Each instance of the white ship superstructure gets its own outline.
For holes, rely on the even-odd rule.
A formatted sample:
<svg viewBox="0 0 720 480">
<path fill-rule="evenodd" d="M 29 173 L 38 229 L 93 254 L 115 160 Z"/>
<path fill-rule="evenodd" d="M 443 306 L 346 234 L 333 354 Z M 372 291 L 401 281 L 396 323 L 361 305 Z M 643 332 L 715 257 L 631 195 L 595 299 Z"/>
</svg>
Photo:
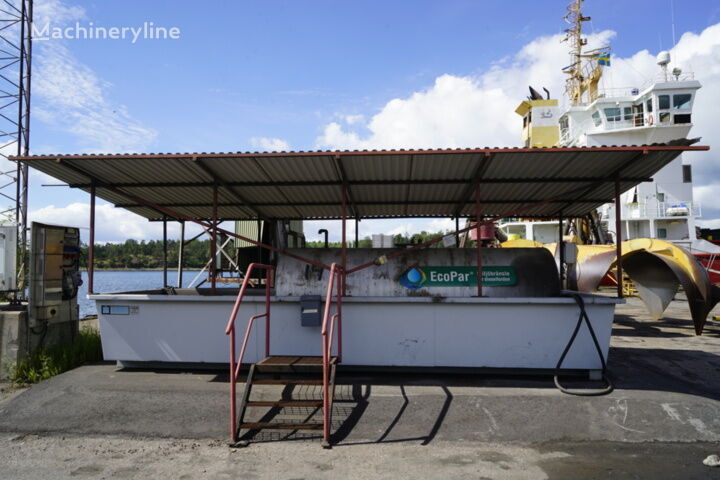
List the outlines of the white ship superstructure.
<svg viewBox="0 0 720 480">
<path fill-rule="evenodd" d="M 558 113 L 557 101 L 544 97 L 531 88 L 531 96 L 515 110 L 523 117 L 523 139 L 526 147 L 577 146 L 649 145 L 687 138 L 693 125 L 692 111 L 697 93 L 701 86 L 692 73 L 686 73 L 677 67 L 670 69 L 670 52 L 663 51 L 656 57 L 660 70 L 656 77 L 643 87 L 601 89 L 599 85 L 603 69 L 610 64 L 609 47 L 583 52 L 582 47 L 586 42 L 581 36 L 581 22 L 589 20 L 580 13 L 581 0 L 575 0 L 568 9 L 566 19 L 573 26 L 567 31 L 573 63 L 564 70 L 569 74 L 566 90 L 569 106 L 564 112 Z M 670 241 L 695 253 L 720 253 L 720 248 L 702 239 L 697 238 L 695 220 L 702 215 L 701 205 L 693 199 L 692 167 L 680 156 L 654 175 L 652 181 L 644 182 L 621 196 L 623 231 L 622 240 L 637 238 L 656 238 Z M 554 242 L 558 239 L 557 221 L 509 221 L 500 227 L 513 238 L 524 238 L 543 243 Z M 607 204 L 599 209 L 600 224 L 614 237 L 614 204 Z M 548 118 L 558 118 L 555 131 L 548 127 Z"/>
</svg>

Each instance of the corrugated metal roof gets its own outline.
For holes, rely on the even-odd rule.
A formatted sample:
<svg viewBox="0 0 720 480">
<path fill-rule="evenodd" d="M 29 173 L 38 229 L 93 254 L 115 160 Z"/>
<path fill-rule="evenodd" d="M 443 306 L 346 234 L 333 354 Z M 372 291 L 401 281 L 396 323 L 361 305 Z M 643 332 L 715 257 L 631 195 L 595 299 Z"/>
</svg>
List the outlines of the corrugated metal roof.
<svg viewBox="0 0 720 480">
<path fill-rule="evenodd" d="M 14 158 L 74 187 L 89 191 L 94 182 L 98 197 L 155 221 L 174 214 L 202 220 L 212 219 L 213 185 L 218 184 L 218 219 L 237 220 L 257 218 L 316 219 L 341 218 L 342 185 L 348 186 L 348 215 L 362 218 L 471 216 L 475 214 L 474 185 L 479 184 L 481 213 L 488 216 L 554 217 L 561 211 L 566 216 L 580 216 L 614 198 L 614 182 L 618 177 L 622 192 L 649 178 L 685 150 L 705 150 L 709 147 L 691 146 L 697 141 L 684 139 L 660 145 L 565 148 L 492 148 L 421 150 L 276 152 L 85 155 L 44 155 Z"/>
</svg>

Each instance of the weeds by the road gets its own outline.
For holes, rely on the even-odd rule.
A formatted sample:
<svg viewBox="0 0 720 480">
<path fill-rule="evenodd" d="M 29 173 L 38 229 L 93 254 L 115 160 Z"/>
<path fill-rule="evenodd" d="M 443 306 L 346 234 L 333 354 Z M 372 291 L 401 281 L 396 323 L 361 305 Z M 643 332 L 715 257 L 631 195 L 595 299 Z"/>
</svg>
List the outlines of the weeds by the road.
<svg viewBox="0 0 720 480">
<path fill-rule="evenodd" d="M 38 382 L 72 369 L 83 364 L 102 360 L 102 353 L 100 335 L 94 328 L 82 328 L 72 344 L 38 349 L 30 356 L 21 360 L 10 369 L 10 382 L 15 385 L 19 385 Z"/>
</svg>

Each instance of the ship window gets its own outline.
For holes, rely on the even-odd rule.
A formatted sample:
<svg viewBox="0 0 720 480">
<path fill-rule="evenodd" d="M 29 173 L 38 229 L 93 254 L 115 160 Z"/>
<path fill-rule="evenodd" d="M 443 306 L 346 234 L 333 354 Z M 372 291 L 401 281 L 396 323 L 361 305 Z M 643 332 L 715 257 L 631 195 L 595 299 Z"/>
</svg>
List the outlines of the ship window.
<svg viewBox="0 0 720 480">
<path fill-rule="evenodd" d="M 658 192 L 657 194 L 657 198 L 658 202 L 665 202 L 665 193 L 662 192 Z"/>
<path fill-rule="evenodd" d="M 659 105 L 659 109 L 662 110 L 669 109 L 670 107 L 670 96 L 668 95 L 659 95 L 658 98 Z"/>
<path fill-rule="evenodd" d="M 692 94 L 677 94 L 673 96 L 673 109 L 687 109 L 691 108 L 691 104 Z"/>
<path fill-rule="evenodd" d="M 677 114 L 675 115 L 674 116 L 674 123 L 677 124 L 687 124 L 691 123 L 691 114 Z"/>
<path fill-rule="evenodd" d="M 596 110 L 592 115 L 593 123 L 594 121 L 595 126 L 600 126 L 602 122 L 600 115 L 600 113 Z"/>
<path fill-rule="evenodd" d="M 624 117 L 623 119 L 627 121 L 630 120 L 632 120 L 632 107 L 624 107 L 623 111 L 624 113 Z"/>
<path fill-rule="evenodd" d="M 618 107 L 612 107 L 610 108 L 605 108 L 604 111 L 606 118 L 608 122 L 616 122 L 621 120 L 621 109 Z"/>
<path fill-rule="evenodd" d="M 652 100 L 653 99 L 648 99 L 646 102 L 646 110 L 648 113 L 653 111 Z"/>
<path fill-rule="evenodd" d="M 667 238 L 667 229 L 665 228 L 657 228 L 657 238 L 662 239 Z"/>
<path fill-rule="evenodd" d="M 686 165 L 682 165 L 683 171 L 683 182 L 686 183 L 692 183 L 692 172 L 691 165 L 687 164 Z"/>
<path fill-rule="evenodd" d="M 660 123 L 669 123 L 670 121 L 670 113 L 668 112 L 660 112 L 659 117 Z"/>
</svg>

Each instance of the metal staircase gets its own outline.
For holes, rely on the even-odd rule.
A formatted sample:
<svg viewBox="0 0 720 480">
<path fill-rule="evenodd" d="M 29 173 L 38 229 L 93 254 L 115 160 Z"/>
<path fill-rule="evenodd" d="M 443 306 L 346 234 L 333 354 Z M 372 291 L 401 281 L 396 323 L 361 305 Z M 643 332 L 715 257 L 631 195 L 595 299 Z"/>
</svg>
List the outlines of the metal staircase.
<svg viewBox="0 0 720 480">
<path fill-rule="evenodd" d="M 323 364 L 320 356 L 271 356 L 251 366 L 239 406 L 237 437 L 239 438 L 242 430 L 251 431 L 268 429 L 279 430 L 322 430 L 324 425 L 321 418 L 318 422 L 317 415 L 322 413 L 324 388 L 321 376 Z M 265 385 L 283 388 L 278 399 L 268 400 L 255 400 L 251 397 L 255 385 Z M 329 386 L 330 410 L 332 410 L 334 395 L 337 357 L 331 357 Z M 250 421 L 245 420 L 248 408 L 266 409 L 260 420 Z M 276 417 L 301 417 L 281 420 Z"/>
<path fill-rule="evenodd" d="M 342 317 L 342 275 L 336 263 L 331 266 L 321 330 L 322 342 L 322 356 L 286 356 L 270 355 L 270 288 L 274 271 L 273 266 L 253 263 L 249 265 L 225 331 L 230 337 L 230 417 L 231 439 L 233 444 L 237 443 L 241 431 L 276 430 L 323 430 L 323 447 L 330 447 L 332 414 L 334 396 L 336 368 L 342 357 L 341 321 Z M 248 281 L 254 268 L 266 270 L 265 285 L 265 313 L 256 315 L 249 318 L 240 353 L 236 356 L 235 320 L 248 286 Z M 265 359 L 250 366 L 239 406 L 237 400 L 237 383 L 242 363 L 254 323 L 261 318 L 265 318 Z M 253 388 L 256 384 L 283 387 L 278 399 L 252 399 Z M 266 408 L 265 414 L 258 419 L 246 421 L 249 409 Z M 313 388 L 309 399 L 305 391 L 303 397 L 298 399 L 295 389 L 304 387 Z M 299 413 L 301 418 L 277 420 L 289 409 L 294 410 L 295 416 Z M 338 341 L 337 356 L 331 355 L 336 324 Z M 333 296 L 335 290 L 336 313 L 330 314 Z M 321 420 L 316 418 L 321 414 Z M 249 416 L 256 418 L 256 414 Z"/>
</svg>

